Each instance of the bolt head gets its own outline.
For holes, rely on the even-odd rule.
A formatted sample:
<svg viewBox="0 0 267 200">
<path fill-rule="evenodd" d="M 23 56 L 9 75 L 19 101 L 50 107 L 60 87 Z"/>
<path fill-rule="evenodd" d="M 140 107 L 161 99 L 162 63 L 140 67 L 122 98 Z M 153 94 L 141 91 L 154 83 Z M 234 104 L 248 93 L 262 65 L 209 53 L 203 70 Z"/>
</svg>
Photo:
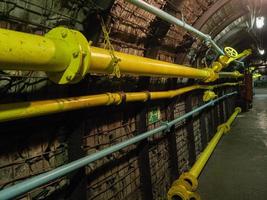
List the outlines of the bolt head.
<svg viewBox="0 0 267 200">
<path fill-rule="evenodd" d="M 77 58 L 79 54 L 79 52 L 77 51 L 72 54 L 74 58 Z"/>
<path fill-rule="evenodd" d="M 62 31 L 61 34 L 62 38 L 66 38 L 67 36 L 67 32 L 66 31 Z"/>
</svg>

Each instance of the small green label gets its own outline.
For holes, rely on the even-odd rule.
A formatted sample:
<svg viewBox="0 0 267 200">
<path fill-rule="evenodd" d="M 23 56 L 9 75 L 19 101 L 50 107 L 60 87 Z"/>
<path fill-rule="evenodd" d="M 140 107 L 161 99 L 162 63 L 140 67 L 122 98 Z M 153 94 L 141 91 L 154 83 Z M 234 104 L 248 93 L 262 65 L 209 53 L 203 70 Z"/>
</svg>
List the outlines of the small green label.
<svg viewBox="0 0 267 200">
<path fill-rule="evenodd" d="M 148 123 L 151 124 L 158 122 L 160 119 L 160 109 L 159 108 L 151 110 L 148 114 Z"/>
</svg>

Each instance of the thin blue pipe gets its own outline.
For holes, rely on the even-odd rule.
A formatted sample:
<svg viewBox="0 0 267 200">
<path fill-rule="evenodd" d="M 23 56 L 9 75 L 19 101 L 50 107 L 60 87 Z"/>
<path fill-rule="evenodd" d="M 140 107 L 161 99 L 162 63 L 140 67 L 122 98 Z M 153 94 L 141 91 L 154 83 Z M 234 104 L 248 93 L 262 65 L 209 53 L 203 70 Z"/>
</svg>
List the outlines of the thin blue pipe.
<svg viewBox="0 0 267 200">
<path fill-rule="evenodd" d="M 155 134 L 161 132 L 165 130 L 169 130 L 171 126 L 199 112 L 207 107 L 212 106 L 217 102 L 221 100 L 237 93 L 238 92 L 233 92 L 228 94 L 224 95 L 201 106 L 189 112 L 184 115 L 177 118 L 172 121 L 163 123 L 163 125 L 159 127 L 141 134 L 130 139 L 112 146 L 95 153 L 79 159 L 77 160 L 61 166 L 48 172 L 44 173 L 28 179 L 17 184 L 9 187 L 0 191 L 0 199 L 2 200 L 11 199 L 27 192 L 35 188 L 45 184 L 53 180 L 63 176 L 71 172 L 87 165 L 110 154 L 122 149 L 130 145 L 134 144 Z"/>
<path fill-rule="evenodd" d="M 170 23 L 184 28 L 190 32 L 191 32 L 197 35 L 204 40 L 210 42 L 210 43 L 219 54 L 224 55 L 225 55 L 224 51 L 214 42 L 210 36 L 200 31 L 192 26 L 181 20 L 156 7 L 142 0 L 129 0 L 127 1 L 137 6 L 138 7 L 143 9 L 149 12 Z"/>
</svg>

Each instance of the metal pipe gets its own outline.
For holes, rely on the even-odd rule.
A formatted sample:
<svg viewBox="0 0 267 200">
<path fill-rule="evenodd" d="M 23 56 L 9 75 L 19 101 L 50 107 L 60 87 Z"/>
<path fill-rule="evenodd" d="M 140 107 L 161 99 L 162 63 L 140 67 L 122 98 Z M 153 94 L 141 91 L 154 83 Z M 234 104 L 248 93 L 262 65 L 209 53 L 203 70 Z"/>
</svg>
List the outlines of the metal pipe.
<svg viewBox="0 0 267 200">
<path fill-rule="evenodd" d="M 58 39 L 52 39 L 45 37 L 37 35 L 25 33 L 4 29 L 0 29 L 0 56 L 1 70 L 13 69 L 28 70 L 36 70 L 53 72 L 60 71 L 64 71 L 70 63 L 71 57 L 71 53 L 70 49 L 65 41 Z"/>
<path fill-rule="evenodd" d="M 230 129 L 230 127 L 237 115 L 241 112 L 241 108 L 237 107 L 234 112 L 227 121 L 227 122 L 218 126 L 216 134 L 214 136 L 205 149 L 200 155 L 196 162 L 195 163 L 189 171 L 189 172 L 184 173 L 180 176 L 178 180 L 174 181 L 174 182 L 168 192 L 168 200 L 173 200 L 177 198 L 185 200 L 195 199 L 198 200 L 200 199 L 199 195 L 195 192 L 197 188 L 198 184 L 197 178 L 198 178 L 201 172 L 202 171 L 213 152 L 221 138 L 223 134 L 227 133 Z"/>
<path fill-rule="evenodd" d="M 235 72 L 219 72 L 218 75 L 219 73 L 219 78 L 240 78 L 244 77 L 244 74 L 242 74 L 238 71 L 233 71 Z"/>
<path fill-rule="evenodd" d="M 157 60 L 131 55 L 110 50 L 90 46 L 85 37 L 80 32 L 62 27 L 51 29 L 45 36 L 41 36 L 4 29 L 0 29 L 0 70 L 22 70 L 45 71 L 50 79 L 58 84 L 75 83 L 79 81 L 88 73 L 93 72 L 109 74 L 115 71 L 122 74 L 129 74 L 150 76 L 183 77 L 200 79 L 206 81 L 215 81 L 218 77 L 212 69 L 199 69 Z"/>
<path fill-rule="evenodd" d="M 46 115 L 49 114 L 64 112 L 74 110 L 99 106 L 118 105 L 122 103 L 122 101 L 129 102 L 142 101 L 162 99 L 168 98 L 172 98 L 190 91 L 198 89 L 206 89 L 211 90 L 218 87 L 231 86 L 237 85 L 241 83 L 225 83 L 211 86 L 207 85 L 195 85 L 182 88 L 174 90 L 149 92 L 150 91 L 142 92 L 134 92 L 124 93 L 120 92 L 114 93 L 107 93 L 95 95 L 82 96 L 78 97 L 73 97 L 62 99 L 35 101 L 22 102 L 5 104 L 0 105 L 0 122 L 2 122 L 25 118 L 27 118 Z"/>
<path fill-rule="evenodd" d="M 184 115 L 179 117 L 172 121 L 168 122 L 164 122 L 163 125 L 155 129 L 146 132 L 132 138 L 128 140 L 107 148 L 100 151 L 64 165 L 45 173 L 41 174 L 12 186 L 9 187 L 0 191 L 0 199 L 12 199 L 33 189 L 49 182 L 55 179 L 63 176 L 71 172 L 87 165 L 97 160 L 115 152 L 124 148 L 128 146 L 136 143 L 157 133 L 167 130 L 176 123 L 177 123 L 199 112 L 207 107 L 212 106 L 217 102 L 228 97 L 233 95 L 238 92 L 233 92 L 228 94 L 224 95 L 201 106 L 189 112 Z"/>
<path fill-rule="evenodd" d="M 121 73 L 126 74 L 133 74 L 145 76 L 155 76 L 176 77 L 180 77 L 193 78 L 205 80 L 212 76 L 212 72 L 205 69 L 198 69 L 177 64 L 170 63 L 153 59 L 131 55 L 123 53 L 118 52 L 114 52 L 115 57 L 119 60 L 118 64 L 118 68 Z M 89 70 L 90 72 L 103 73 L 107 73 L 110 71 L 109 67 L 112 60 L 111 56 L 109 51 L 105 49 L 95 47 L 91 47 L 91 64 Z"/>
<path fill-rule="evenodd" d="M 229 129 L 232 123 L 236 117 L 241 111 L 241 108 L 237 107 L 234 112 L 227 121 L 226 123 L 219 126 L 217 132 L 209 143 L 207 147 L 205 149 L 201 154 L 198 159 L 189 171 L 189 173 L 197 178 L 198 178 L 205 165 L 216 147 L 223 134 L 227 131 L 229 131 Z"/>
<path fill-rule="evenodd" d="M 138 7 L 143 9 L 172 24 L 182 27 L 190 32 L 195 34 L 205 41 L 210 42 L 210 43 L 219 54 L 223 55 L 225 54 L 223 50 L 212 40 L 210 36 L 198 30 L 192 26 L 181 20 L 173 16 L 154 6 L 149 4 L 150 3 L 145 2 L 142 0 L 126 0 L 129 2 L 137 6 Z"/>
</svg>

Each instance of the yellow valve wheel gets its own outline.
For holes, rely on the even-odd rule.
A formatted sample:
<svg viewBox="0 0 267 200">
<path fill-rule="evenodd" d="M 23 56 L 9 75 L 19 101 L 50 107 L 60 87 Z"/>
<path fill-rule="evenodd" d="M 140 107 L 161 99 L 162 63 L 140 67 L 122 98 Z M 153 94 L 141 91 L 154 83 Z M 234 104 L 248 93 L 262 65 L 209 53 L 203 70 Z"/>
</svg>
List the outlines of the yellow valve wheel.
<svg viewBox="0 0 267 200">
<path fill-rule="evenodd" d="M 237 58 L 239 54 L 238 53 L 234 48 L 230 47 L 226 47 L 225 46 L 224 51 L 229 58 Z"/>
</svg>

